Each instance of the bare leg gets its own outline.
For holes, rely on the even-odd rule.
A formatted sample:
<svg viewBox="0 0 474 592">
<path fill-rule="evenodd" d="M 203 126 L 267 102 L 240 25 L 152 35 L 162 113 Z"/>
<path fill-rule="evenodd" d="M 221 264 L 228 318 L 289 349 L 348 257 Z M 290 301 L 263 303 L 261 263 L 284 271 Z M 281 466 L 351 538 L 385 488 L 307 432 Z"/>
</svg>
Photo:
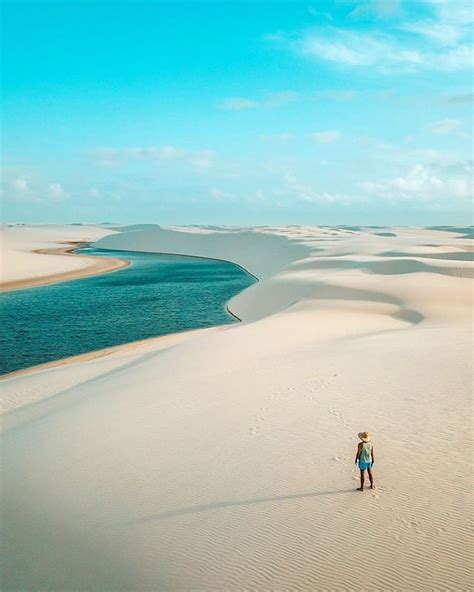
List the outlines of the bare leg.
<svg viewBox="0 0 474 592">
<path fill-rule="evenodd" d="M 359 488 L 356 489 L 363 492 L 364 486 L 365 474 L 365 470 L 360 469 L 360 482 L 361 484 Z"/>
<path fill-rule="evenodd" d="M 368 468 L 368 473 L 370 484 L 370 488 L 373 489 L 374 489 L 373 477 L 372 473 L 371 468 Z"/>
</svg>

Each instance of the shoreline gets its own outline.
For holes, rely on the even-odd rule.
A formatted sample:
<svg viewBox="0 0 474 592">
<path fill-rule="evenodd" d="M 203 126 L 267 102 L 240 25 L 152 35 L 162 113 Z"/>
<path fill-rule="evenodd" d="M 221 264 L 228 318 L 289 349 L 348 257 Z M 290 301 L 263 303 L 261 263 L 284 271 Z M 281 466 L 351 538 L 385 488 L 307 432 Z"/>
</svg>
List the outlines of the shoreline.
<svg viewBox="0 0 474 592">
<path fill-rule="evenodd" d="M 229 263 L 238 267 L 247 274 L 252 277 L 258 282 L 261 280 L 255 275 L 243 266 L 231 260 L 222 258 L 199 255 L 193 255 L 174 252 L 166 251 L 167 252 L 159 251 L 135 250 L 132 252 L 141 253 L 156 255 L 171 255 L 181 257 L 196 259 L 201 259 Z M 107 251 L 113 252 L 119 249 L 112 249 L 108 248 L 96 247 L 102 250 Z"/>
<path fill-rule="evenodd" d="M 74 253 L 75 250 L 89 245 L 89 242 L 78 241 L 64 241 L 68 246 L 56 248 L 38 249 L 31 251 L 36 254 L 61 255 L 85 258 L 93 261 L 91 265 L 85 268 L 81 269 L 35 277 L 8 281 L 0 283 L 0 293 L 36 287 L 78 279 L 84 277 L 99 275 L 115 271 L 127 267 L 131 262 L 123 259 L 96 256 L 92 257 L 85 255 Z"/>
<path fill-rule="evenodd" d="M 132 350 L 148 344 L 168 340 L 178 339 L 179 340 L 187 338 L 188 334 L 194 333 L 200 331 L 204 331 L 223 330 L 230 325 L 223 324 L 210 327 L 197 328 L 178 331 L 164 335 L 156 336 L 129 342 L 63 358 L 23 368 L 4 374 L 0 374 L 0 382 L 10 379 L 31 374 L 52 368 L 86 362 L 105 357 L 120 351 L 124 352 L 128 350 Z"/>
</svg>

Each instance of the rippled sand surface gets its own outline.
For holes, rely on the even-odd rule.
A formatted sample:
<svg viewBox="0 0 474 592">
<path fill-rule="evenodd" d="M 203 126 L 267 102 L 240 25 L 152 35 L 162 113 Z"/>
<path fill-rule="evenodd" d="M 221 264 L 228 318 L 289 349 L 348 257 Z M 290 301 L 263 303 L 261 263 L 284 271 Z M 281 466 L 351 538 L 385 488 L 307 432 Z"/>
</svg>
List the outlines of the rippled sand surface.
<svg viewBox="0 0 474 592">
<path fill-rule="evenodd" d="M 92 360 L 80 361 L 16 377 L 1 383 L 5 404 L 3 444 L 5 590 L 254 590 L 395 591 L 471 590 L 473 571 L 468 509 L 472 502 L 472 423 L 472 249 L 468 229 L 293 227 L 171 229 L 133 227 L 101 239 L 96 246 L 221 257 L 242 265 L 262 280 L 230 300 L 229 307 L 244 323 L 151 341 Z M 357 433 L 365 429 L 373 434 L 376 490 L 356 491 L 358 475 L 354 463 Z"/>
</svg>

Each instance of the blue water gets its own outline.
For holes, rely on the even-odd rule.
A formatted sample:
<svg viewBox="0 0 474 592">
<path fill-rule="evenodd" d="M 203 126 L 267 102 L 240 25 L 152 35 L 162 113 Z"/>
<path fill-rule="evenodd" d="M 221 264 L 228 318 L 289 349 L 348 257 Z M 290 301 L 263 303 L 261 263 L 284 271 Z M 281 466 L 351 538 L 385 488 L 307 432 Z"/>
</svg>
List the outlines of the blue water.
<svg viewBox="0 0 474 592">
<path fill-rule="evenodd" d="M 255 282 L 254 278 L 239 267 L 228 262 L 183 256 L 96 249 L 90 247 L 77 250 L 83 254 L 116 257 L 128 260 L 132 263 L 127 267 L 112 273 L 0 294 L 1 345 L 0 374 L 23 368 L 137 340 L 186 330 L 236 322 L 226 309 L 227 300 Z"/>
</svg>

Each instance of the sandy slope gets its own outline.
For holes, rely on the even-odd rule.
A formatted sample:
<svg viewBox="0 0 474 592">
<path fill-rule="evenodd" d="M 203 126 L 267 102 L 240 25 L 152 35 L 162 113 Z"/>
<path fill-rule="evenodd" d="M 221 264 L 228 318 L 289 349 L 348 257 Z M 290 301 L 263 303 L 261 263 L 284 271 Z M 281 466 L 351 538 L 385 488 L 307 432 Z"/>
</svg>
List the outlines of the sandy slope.
<svg viewBox="0 0 474 592">
<path fill-rule="evenodd" d="M 63 226 L 49 225 L 25 226 L 13 226 L 5 225 L 0 227 L 0 289 L 4 291 L 49 283 L 53 283 L 87 275 L 92 275 L 123 267 L 124 263 L 117 259 L 96 258 L 74 255 L 72 257 L 64 243 L 92 242 L 115 231 L 93 226 L 67 225 Z"/>
<path fill-rule="evenodd" d="M 460 233 L 422 229 L 265 228 L 227 231 L 216 229 L 130 229 L 98 241 L 108 248 L 158 250 L 227 258 L 247 267 L 263 280 L 232 300 L 229 307 L 247 322 L 217 330 L 191 332 L 172 342 L 158 341 L 100 358 L 5 380 L 2 387 L 6 408 L 3 442 L 4 519 L 6 563 L 4 590 L 406 590 L 471 590 L 473 571 L 468 511 L 472 502 L 471 425 L 472 269 L 470 239 L 459 239 Z M 375 491 L 355 492 L 357 475 L 353 463 L 357 430 L 372 431 L 377 455 Z"/>
</svg>

